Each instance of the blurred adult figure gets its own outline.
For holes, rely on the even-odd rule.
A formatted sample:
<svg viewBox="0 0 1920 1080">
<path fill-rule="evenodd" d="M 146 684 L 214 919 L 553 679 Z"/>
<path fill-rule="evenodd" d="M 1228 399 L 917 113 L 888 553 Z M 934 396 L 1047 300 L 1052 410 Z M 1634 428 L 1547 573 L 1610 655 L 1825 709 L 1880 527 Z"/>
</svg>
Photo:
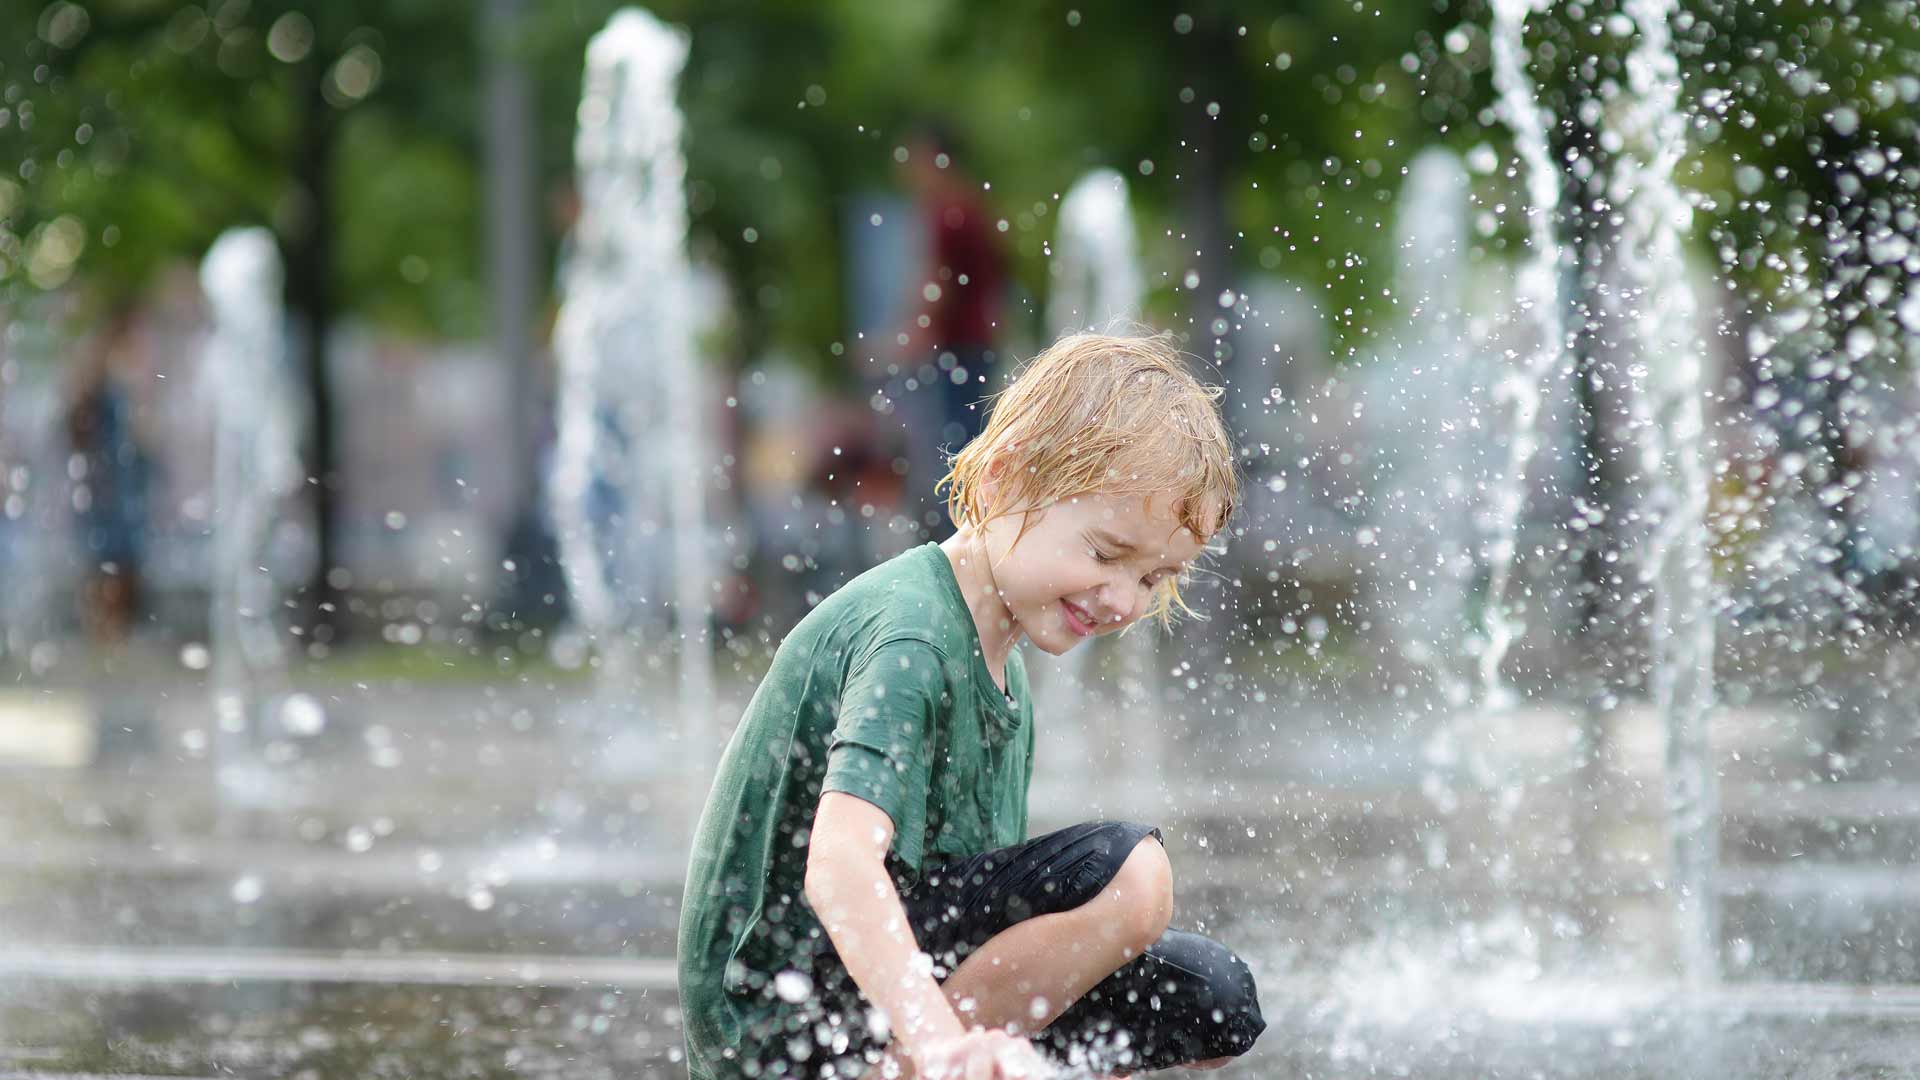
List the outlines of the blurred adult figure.
<svg viewBox="0 0 1920 1080">
<path fill-rule="evenodd" d="M 907 143 L 907 175 L 926 232 L 924 268 L 913 279 L 919 304 L 906 329 L 901 381 L 909 391 L 930 392 L 938 401 L 939 433 L 930 440 L 948 452 L 955 452 L 981 431 L 985 416 L 980 401 L 987 391 L 987 377 L 995 363 L 1005 265 L 996 218 L 983 197 L 984 187 L 961 165 L 962 154 L 949 128 L 930 120 L 918 126 Z M 951 534 L 952 526 L 942 513 L 932 529 L 936 540 Z M 929 479 L 927 491 L 915 491 L 916 498 L 932 499 Z"/>
<path fill-rule="evenodd" d="M 111 321 L 99 344 L 81 370 L 67 414 L 72 456 L 70 470 L 75 486 L 72 497 L 83 569 L 79 599 L 81 626 L 95 643 L 116 644 L 125 638 L 140 608 L 141 568 L 146 539 L 149 456 L 135 438 L 132 399 L 116 379 L 110 360 L 129 323 L 124 315 Z"/>
</svg>

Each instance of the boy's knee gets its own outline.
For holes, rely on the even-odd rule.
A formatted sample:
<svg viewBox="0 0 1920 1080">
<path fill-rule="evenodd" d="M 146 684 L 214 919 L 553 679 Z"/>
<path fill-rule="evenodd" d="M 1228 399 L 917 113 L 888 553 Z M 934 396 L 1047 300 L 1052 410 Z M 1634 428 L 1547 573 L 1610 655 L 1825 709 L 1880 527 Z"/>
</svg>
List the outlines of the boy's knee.
<svg viewBox="0 0 1920 1080">
<path fill-rule="evenodd" d="M 1246 963 L 1223 944 L 1199 934 L 1171 930 L 1153 949 L 1157 958 L 1204 981 L 1206 1002 L 1197 1025 L 1188 1035 L 1196 1042 L 1194 1058 L 1205 1060 L 1235 1057 L 1248 1051 L 1266 1027 L 1259 1003 L 1256 984 Z"/>
<path fill-rule="evenodd" d="M 1217 1016 L 1221 1024 L 1214 1050 L 1227 1057 L 1239 1056 L 1250 1049 L 1266 1026 L 1259 1003 L 1255 984 L 1249 969 L 1236 955 L 1230 959 L 1230 973 L 1219 990 L 1216 999 Z"/>
<path fill-rule="evenodd" d="M 1137 843 L 1105 891 L 1116 895 L 1125 912 L 1124 928 L 1133 952 L 1142 952 L 1164 935 L 1172 916 L 1172 870 L 1163 845 L 1154 837 L 1148 836 Z"/>
</svg>

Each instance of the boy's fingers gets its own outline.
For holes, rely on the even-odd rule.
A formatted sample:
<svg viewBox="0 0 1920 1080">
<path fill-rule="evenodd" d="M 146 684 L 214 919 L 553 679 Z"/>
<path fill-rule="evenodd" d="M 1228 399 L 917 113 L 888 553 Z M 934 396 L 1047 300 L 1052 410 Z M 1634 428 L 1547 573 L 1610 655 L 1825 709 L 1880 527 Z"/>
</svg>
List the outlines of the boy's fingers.
<svg viewBox="0 0 1920 1080">
<path fill-rule="evenodd" d="M 926 1080 L 959 1080 L 959 1071 L 953 1052 L 944 1048 L 933 1050 L 926 1061 L 919 1063 L 919 1075 Z"/>
<path fill-rule="evenodd" d="M 976 1046 L 967 1056 L 965 1080 L 996 1080 L 995 1055 L 988 1049 Z"/>
<path fill-rule="evenodd" d="M 999 1055 L 1003 1075 L 1011 1080 L 1043 1080 L 1054 1075 L 1052 1067 L 1031 1044 L 1021 1040 L 1012 1041 Z"/>
</svg>

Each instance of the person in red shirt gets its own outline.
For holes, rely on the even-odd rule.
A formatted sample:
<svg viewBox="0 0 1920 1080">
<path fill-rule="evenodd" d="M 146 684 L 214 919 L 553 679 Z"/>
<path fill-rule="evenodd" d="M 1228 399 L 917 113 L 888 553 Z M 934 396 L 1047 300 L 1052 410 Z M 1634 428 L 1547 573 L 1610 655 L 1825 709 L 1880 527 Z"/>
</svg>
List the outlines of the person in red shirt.
<svg viewBox="0 0 1920 1080">
<path fill-rule="evenodd" d="M 987 391 L 986 376 L 996 360 L 994 344 L 998 331 L 1005 270 L 997 219 L 982 197 L 983 187 L 960 166 L 953 138 L 939 123 L 925 123 L 908 143 L 908 171 L 926 229 L 926 263 L 914 282 L 918 292 L 919 310 L 910 322 L 905 356 L 909 369 L 930 363 L 938 374 L 929 389 L 940 398 L 938 444 L 956 449 L 980 434 L 984 420 L 980 400 Z"/>
</svg>

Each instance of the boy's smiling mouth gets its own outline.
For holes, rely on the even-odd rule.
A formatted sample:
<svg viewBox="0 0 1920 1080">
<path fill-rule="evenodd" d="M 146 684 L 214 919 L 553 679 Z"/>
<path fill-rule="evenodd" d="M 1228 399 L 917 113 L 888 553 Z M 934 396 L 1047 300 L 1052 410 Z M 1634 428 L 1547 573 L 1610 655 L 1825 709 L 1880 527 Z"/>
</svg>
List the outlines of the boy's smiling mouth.
<svg viewBox="0 0 1920 1080">
<path fill-rule="evenodd" d="M 1062 599 L 1060 605 L 1065 615 L 1065 620 L 1069 629 L 1077 635 L 1083 637 L 1092 636 L 1096 631 L 1096 627 L 1092 618 Z"/>
</svg>

